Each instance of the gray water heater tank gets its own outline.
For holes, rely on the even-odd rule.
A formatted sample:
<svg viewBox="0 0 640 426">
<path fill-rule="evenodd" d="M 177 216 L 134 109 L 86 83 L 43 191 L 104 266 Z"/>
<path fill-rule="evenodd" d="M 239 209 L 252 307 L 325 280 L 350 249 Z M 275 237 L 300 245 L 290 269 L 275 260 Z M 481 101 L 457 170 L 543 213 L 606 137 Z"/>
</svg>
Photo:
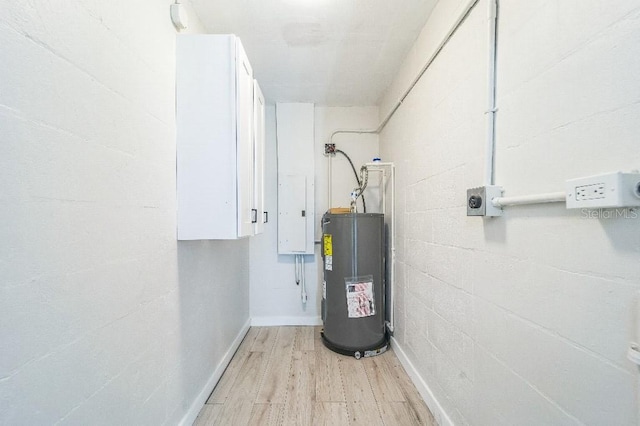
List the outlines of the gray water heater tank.
<svg viewBox="0 0 640 426">
<path fill-rule="evenodd" d="M 323 240 L 322 248 L 324 277 L 323 281 L 322 318 L 324 327 L 322 337 L 324 344 L 329 348 L 337 352 L 356 357 L 378 355 L 386 350 L 388 340 L 385 325 L 384 249 L 385 251 L 384 215 L 377 213 L 360 213 L 338 214 L 326 213 L 322 219 Z"/>
</svg>

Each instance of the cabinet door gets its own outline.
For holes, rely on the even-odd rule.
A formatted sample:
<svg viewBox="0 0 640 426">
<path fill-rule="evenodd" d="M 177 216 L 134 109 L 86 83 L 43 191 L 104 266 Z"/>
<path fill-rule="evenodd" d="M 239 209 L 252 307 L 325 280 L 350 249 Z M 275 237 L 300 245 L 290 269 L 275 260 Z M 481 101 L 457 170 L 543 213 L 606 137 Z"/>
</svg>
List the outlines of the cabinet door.
<svg viewBox="0 0 640 426">
<path fill-rule="evenodd" d="M 236 90 L 236 37 L 231 35 L 188 35 L 182 34 L 177 37 L 176 102 L 176 117 L 177 133 L 176 137 L 177 231 L 179 240 L 222 239 L 237 239 L 238 222 L 236 177 L 237 173 Z"/>
<path fill-rule="evenodd" d="M 257 220 L 257 212 L 253 206 L 253 165 L 254 161 L 253 142 L 253 90 L 254 82 L 252 74 L 252 69 L 241 43 L 237 39 L 236 52 L 236 63 L 237 77 L 236 81 L 237 97 L 237 121 L 236 125 L 237 139 L 237 192 L 238 214 L 238 237 L 253 235 L 254 224 Z"/>
<path fill-rule="evenodd" d="M 254 234 L 261 234 L 264 230 L 264 224 L 268 220 L 265 212 L 264 189 L 265 151 L 265 100 L 257 81 L 254 79 L 254 207 L 257 212 L 257 221 L 255 224 Z"/>
</svg>

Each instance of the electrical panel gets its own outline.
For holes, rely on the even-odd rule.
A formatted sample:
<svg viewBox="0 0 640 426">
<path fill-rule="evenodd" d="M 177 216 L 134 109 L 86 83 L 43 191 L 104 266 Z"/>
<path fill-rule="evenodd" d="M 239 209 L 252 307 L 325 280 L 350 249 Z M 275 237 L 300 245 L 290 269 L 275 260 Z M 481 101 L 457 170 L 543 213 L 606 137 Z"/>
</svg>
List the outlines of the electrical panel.
<svg viewBox="0 0 640 426">
<path fill-rule="evenodd" d="M 307 180 L 305 175 L 278 175 L 278 182 L 279 203 L 278 216 L 279 229 L 278 236 L 278 250 L 280 254 L 304 253 L 307 248 L 306 230 L 307 224 Z"/>
<path fill-rule="evenodd" d="M 314 105 L 306 103 L 277 103 L 276 108 L 277 149 L 278 161 L 278 254 L 314 254 L 315 219 L 315 193 L 314 189 L 315 171 L 314 144 Z"/>
<path fill-rule="evenodd" d="M 613 172 L 604 174 L 581 178 L 573 179 L 566 181 L 566 205 L 567 209 L 583 208 L 615 208 L 640 206 L 640 173 L 633 173 Z"/>
</svg>

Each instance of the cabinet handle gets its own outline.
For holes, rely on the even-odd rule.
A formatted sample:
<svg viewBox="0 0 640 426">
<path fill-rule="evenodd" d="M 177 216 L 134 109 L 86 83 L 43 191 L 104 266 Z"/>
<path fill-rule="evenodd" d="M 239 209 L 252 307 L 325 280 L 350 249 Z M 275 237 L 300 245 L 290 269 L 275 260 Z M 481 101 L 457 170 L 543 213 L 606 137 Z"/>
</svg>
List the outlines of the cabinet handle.
<svg viewBox="0 0 640 426">
<path fill-rule="evenodd" d="M 268 223 L 268 212 L 266 211 L 262 213 L 264 214 L 264 215 L 263 222 L 264 223 Z"/>
<path fill-rule="evenodd" d="M 251 209 L 251 223 L 257 223 L 257 209 Z"/>
</svg>

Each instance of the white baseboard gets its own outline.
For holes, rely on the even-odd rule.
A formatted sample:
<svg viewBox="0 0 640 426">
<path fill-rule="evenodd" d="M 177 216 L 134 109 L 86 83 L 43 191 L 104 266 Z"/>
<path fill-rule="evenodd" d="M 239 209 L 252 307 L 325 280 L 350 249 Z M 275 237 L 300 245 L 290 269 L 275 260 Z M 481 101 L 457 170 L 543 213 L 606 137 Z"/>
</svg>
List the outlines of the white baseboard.
<svg viewBox="0 0 640 426">
<path fill-rule="evenodd" d="M 242 342 L 250 327 L 251 319 L 248 319 L 241 329 L 222 359 L 219 363 L 204 387 L 192 404 L 187 412 L 180 422 L 179 426 L 191 426 L 195 420 L 206 401 L 221 377 L 236 351 Z"/>
<path fill-rule="evenodd" d="M 315 326 L 322 325 L 322 321 L 320 317 L 302 316 L 271 316 L 267 317 L 251 317 L 251 326 Z"/>
<path fill-rule="evenodd" d="M 391 341 L 392 347 L 402 365 L 416 387 L 421 396 L 432 413 L 439 426 L 454 426 L 454 425 L 450 418 L 446 413 L 441 405 L 437 400 L 430 388 L 422 378 L 411 361 L 409 359 L 404 351 L 397 341 L 392 336 Z"/>
</svg>

